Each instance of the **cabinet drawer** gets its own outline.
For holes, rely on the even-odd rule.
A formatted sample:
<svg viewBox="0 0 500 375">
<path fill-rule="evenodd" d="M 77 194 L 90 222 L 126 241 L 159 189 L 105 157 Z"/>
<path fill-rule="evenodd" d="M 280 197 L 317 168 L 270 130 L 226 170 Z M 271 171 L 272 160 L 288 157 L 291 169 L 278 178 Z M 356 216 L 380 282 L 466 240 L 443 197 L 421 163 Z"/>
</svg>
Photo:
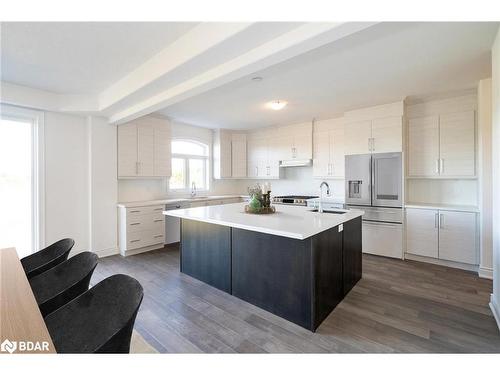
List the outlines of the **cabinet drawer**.
<svg viewBox="0 0 500 375">
<path fill-rule="evenodd" d="M 164 227 L 162 231 L 154 230 L 150 230 L 146 231 L 127 234 L 127 242 L 126 246 L 127 250 L 130 250 L 162 243 L 164 243 L 165 236 L 164 231 Z"/>
<path fill-rule="evenodd" d="M 362 252 L 377 255 L 391 257 L 401 259 L 403 258 L 403 249 L 402 224 L 396 224 L 377 222 L 363 221 L 362 230 Z"/>
<path fill-rule="evenodd" d="M 150 230 L 159 231 L 164 231 L 164 219 L 162 218 L 147 217 L 129 221 L 127 224 L 127 234 L 137 232 L 142 232 Z"/>
<path fill-rule="evenodd" d="M 153 206 L 133 207 L 127 208 L 127 212 L 126 213 L 128 218 L 130 218 L 147 215 L 156 214 L 162 215 L 162 210 L 163 212 L 165 208 L 162 204 L 157 206 Z"/>
</svg>

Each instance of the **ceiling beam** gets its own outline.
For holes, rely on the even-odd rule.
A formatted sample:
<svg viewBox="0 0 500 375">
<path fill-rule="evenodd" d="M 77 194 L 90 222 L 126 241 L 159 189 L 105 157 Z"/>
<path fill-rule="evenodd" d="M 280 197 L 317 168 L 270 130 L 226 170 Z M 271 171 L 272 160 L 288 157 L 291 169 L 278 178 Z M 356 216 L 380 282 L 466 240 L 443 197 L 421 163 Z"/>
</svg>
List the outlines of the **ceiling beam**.
<svg viewBox="0 0 500 375">
<path fill-rule="evenodd" d="M 188 98 L 202 93 L 291 58 L 369 27 L 376 23 L 309 23 L 303 24 L 236 57 L 189 78 L 171 87 L 166 87 L 160 92 L 131 104 L 126 108 L 109 114 L 110 122 L 120 124 L 151 113 Z M 118 89 L 118 84 L 114 89 L 116 93 L 113 97 L 110 93 L 114 90 L 110 90 L 101 95 L 102 109 L 121 96 L 118 93 L 127 91 L 131 94 L 133 90 L 127 87 L 125 80 L 129 80 L 137 92 L 148 82 L 165 74 L 188 58 L 180 58 L 173 64 L 162 70 L 161 60 L 168 60 L 167 53 L 163 58 L 153 62 L 148 62 L 135 71 L 120 84 L 122 88 Z M 242 31 L 251 24 L 237 24 L 230 27 L 233 36 Z M 194 58 L 197 50 L 203 49 L 203 41 L 195 43 L 198 47 L 186 54 Z M 151 65 L 156 71 L 149 75 L 146 64 Z M 148 74 L 148 79 L 140 81 L 141 74 Z M 200 33 L 194 33 L 190 37 L 201 37 Z M 210 46 L 214 46 L 217 38 L 211 41 Z M 186 43 L 186 39 L 180 38 L 178 42 Z M 224 35 L 224 31 L 220 31 L 220 35 Z M 219 40 L 223 39 L 219 35 Z"/>
</svg>

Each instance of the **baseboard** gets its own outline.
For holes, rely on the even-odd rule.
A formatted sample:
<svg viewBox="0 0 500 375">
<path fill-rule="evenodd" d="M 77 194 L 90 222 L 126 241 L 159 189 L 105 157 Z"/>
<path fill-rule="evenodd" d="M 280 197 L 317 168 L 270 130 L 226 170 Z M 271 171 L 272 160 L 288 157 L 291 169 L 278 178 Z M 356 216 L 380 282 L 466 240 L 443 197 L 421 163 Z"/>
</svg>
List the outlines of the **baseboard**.
<svg viewBox="0 0 500 375">
<path fill-rule="evenodd" d="M 160 249 L 164 247 L 165 245 L 162 243 L 158 244 L 145 247 L 132 250 L 129 250 L 125 252 L 121 252 L 121 255 L 126 257 L 127 256 L 134 255 L 149 251 Z"/>
<path fill-rule="evenodd" d="M 478 272 L 478 265 L 473 265 L 462 263 L 450 261 L 421 256 L 416 255 L 407 253 L 405 253 L 405 260 L 411 260 L 429 263 L 442 266 L 461 269 L 469 271 Z"/>
<path fill-rule="evenodd" d="M 478 273 L 479 277 L 488 279 L 492 280 L 493 278 L 493 268 L 479 267 L 479 269 Z"/>
<path fill-rule="evenodd" d="M 490 302 L 489 305 L 493 315 L 496 321 L 498 327 L 500 332 L 500 309 L 495 299 L 493 294 L 491 294 Z"/>
<path fill-rule="evenodd" d="M 119 251 L 117 247 L 113 248 L 111 248 L 99 250 L 95 250 L 94 253 L 96 253 L 100 259 L 101 258 L 111 256 L 119 254 Z"/>
</svg>

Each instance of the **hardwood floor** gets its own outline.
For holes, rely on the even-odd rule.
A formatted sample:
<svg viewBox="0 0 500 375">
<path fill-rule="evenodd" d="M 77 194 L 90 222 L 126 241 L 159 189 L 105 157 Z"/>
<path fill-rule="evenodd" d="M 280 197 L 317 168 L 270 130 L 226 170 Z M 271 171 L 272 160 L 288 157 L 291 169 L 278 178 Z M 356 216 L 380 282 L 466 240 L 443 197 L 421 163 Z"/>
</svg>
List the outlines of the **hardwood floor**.
<svg viewBox="0 0 500 375">
<path fill-rule="evenodd" d="M 500 353 L 500 334 L 488 305 L 492 286 L 491 281 L 479 278 L 474 273 L 419 262 L 398 260 L 367 255 L 363 255 L 363 278 L 314 333 L 205 284 L 179 272 L 179 252 L 176 246 L 128 257 L 115 256 L 100 259 L 92 280 L 93 285 L 111 274 L 122 273 L 135 277 L 144 287 L 145 296 L 136 321 L 136 330 L 161 353 L 207 352 L 248 353 L 270 352 L 277 353 L 346 353 L 367 352 L 372 353 L 413 352 L 458 353 L 491 352 Z"/>
</svg>

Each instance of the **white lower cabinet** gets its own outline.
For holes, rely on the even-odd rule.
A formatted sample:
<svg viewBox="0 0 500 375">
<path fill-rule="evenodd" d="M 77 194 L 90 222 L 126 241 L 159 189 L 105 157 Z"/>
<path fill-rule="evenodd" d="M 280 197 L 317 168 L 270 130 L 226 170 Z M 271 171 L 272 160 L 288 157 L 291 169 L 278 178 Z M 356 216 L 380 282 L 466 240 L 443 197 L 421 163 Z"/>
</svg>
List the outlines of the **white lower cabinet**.
<svg viewBox="0 0 500 375">
<path fill-rule="evenodd" d="M 402 224 L 385 223 L 379 222 L 363 221 L 362 226 L 362 248 L 364 253 L 403 259 L 403 239 Z"/>
<path fill-rule="evenodd" d="M 433 210 L 415 209 L 406 209 L 406 252 L 411 254 L 428 257 L 438 258 L 438 211 Z"/>
<path fill-rule="evenodd" d="M 414 208 L 406 208 L 406 252 L 410 254 L 444 260 L 474 265 L 478 265 L 477 236 L 477 214 L 473 212 L 463 212 L 443 210 L 438 210 Z"/>
<path fill-rule="evenodd" d="M 132 207 L 119 207 L 119 246 L 121 255 L 125 256 L 155 249 L 163 247 L 165 236 L 165 218 L 161 211 L 165 210 L 163 205 L 158 205 L 154 206 Z"/>
</svg>

